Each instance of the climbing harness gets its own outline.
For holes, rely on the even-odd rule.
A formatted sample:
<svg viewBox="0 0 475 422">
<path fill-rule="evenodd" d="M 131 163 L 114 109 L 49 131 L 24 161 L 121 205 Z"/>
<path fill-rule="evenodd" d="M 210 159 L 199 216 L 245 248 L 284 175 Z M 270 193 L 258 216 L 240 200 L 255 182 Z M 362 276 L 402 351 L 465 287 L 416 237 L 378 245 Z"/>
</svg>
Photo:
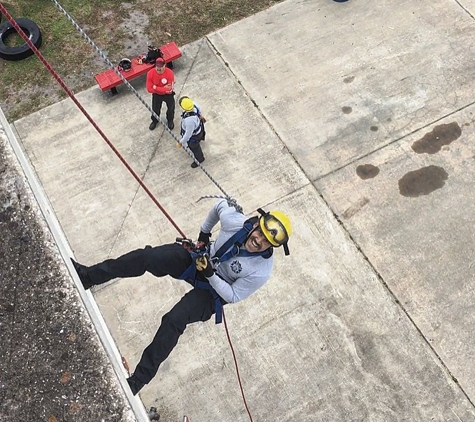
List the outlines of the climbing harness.
<svg viewBox="0 0 475 422">
<path fill-rule="evenodd" d="M 219 295 L 205 278 L 199 274 L 195 262 L 198 257 L 205 256 L 210 262 L 215 271 L 221 263 L 238 256 L 244 257 L 247 256 L 261 256 L 268 259 L 272 254 L 272 248 L 261 252 L 252 253 L 241 247 L 254 228 L 253 222 L 249 220 L 244 223 L 243 228 L 238 231 L 232 236 L 215 252 L 213 256 L 210 255 L 210 245 L 203 248 L 198 247 L 191 239 L 181 238 L 177 238 L 176 242 L 181 243 L 186 250 L 191 254 L 192 262 L 189 266 L 179 278 L 188 282 L 196 288 L 207 290 L 211 293 L 215 302 L 215 323 L 218 324 L 222 322 L 223 307 L 227 302 L 222 298 Z"/>
<path fill-rule="evenodd" d="M 182 119 L 185 119 L 189 117 L 197 116 L 199 120 L 199 123 L 197 127 L 193 132 L 193 133 L 188 142 L 191 143 L 197 143 L 205 140 L 205 136 L 206 134 L 203 120 L 200 118 L 200 114 L 199 112 L 191 111 L 190 112 L 186 111 L 181 114 Z M 185 132 L 185 131 L 182 126 L 180 134 L 183 136 Z"/>
</svg>

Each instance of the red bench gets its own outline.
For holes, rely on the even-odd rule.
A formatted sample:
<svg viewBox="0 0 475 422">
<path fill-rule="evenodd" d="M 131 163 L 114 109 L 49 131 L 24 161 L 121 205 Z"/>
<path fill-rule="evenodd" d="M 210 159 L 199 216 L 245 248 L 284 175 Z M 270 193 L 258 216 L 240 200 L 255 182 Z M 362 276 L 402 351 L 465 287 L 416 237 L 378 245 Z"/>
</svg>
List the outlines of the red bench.
<svg viewBox="0 0 475 422">
<path fill-rule="evenodd" d="M 110 90 L 112 95 L 117 94 L 117 86 L 122 84 L 123 80 L 115 73 L 114 69 L 110 69 L 106 71 L 96 75 L 95 78 L 101 90 L 104 91 Z M 121 73 L 127 81 L 131 80 L 146 73 L 155 66 L 152 64 L 147 63 L 139 64 L 139 63 L 140 56 L 131 60 L 132 64 L 132 68 L 127 71 L 120 71 Z M 163 58 L 167 64 L 181 57 L 182 54 L 175 42 L 171 42 L 159 48 L 163 54 Z"/>
</svg>

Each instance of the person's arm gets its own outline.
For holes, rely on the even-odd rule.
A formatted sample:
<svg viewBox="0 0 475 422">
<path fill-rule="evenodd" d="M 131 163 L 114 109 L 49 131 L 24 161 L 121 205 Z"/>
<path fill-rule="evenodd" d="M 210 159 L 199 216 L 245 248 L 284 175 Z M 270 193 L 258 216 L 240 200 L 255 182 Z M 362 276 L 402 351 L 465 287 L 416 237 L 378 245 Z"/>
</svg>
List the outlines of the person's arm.
<svg viewBox="0 0 475 422">
<path fill-rule="evenodd" d="M 212 207 L 207 216 L 205 220 L 202 224 L 200 230 L 204 233 L 211 233 L 212 230 L 220 220 L 220 213 L 224 211 L 225 209 L 229 207 L 225 199 L 219 201 Z"/>
<path fill-rule="evenodd" d="M 173 71 L 167 68 L 168 72 L 168 78 L 169 84 L 166 86 L 169 87 L 169 91 L 168 94 L 173 94 L 174 92 L 174 87 L 175 77 Z"/>
<path fill-rule="evenodd" d="M 164 73 L 163 75 L 158 75 L 164 77 L 165 77 L 168 83 L 162 87 L 157 86 L 156 88 L 157 92 L 156 93 L 160 95 L 166 95 L 171 94 L 173 93 L 174 81 L 174 74 L 171 70 L 167 68 Z"/>
<path fill-rule="evenodd" d="M 146 81 L 146 87 L 148 92 L 152 94 L 155 93 L 156 93 L 153 88 L 154 84 L 153 77 L 153 73 L 151 72 L 155 72 L 155 69 L 151 69 L 147 74 Z"/>
<path fill-rule="evenodd" d="M 200 232 L 198 238 L 197 246 L 200 248 L 205 248 L 210 244 L 211 232 L 214 227 L 219 221 L 219 213 L 217 209 L 219 202 L 209 211 L 206 219 L 200 228 Z"/>
<path fill-rule="evenodd" d="M 263 275 L 251 274 L 243 278 L 238 278 L 233 284 L 229 284 L 216 273 L 207 279 L 210 284 L 218 294 L 221 297 L 228 303 L 235 303 L 245 299 L 260 288 L 269 279 L 268 275 Z"/>
<path fill-rule="evenodd" d="M 184 133 L 179 141 L 180 144 L 184 147 L 185 147 L 193 134 L 195 128 L 191 118 L 185 118 L 184 121 L 185 132 Z"/>
<path fill-rule="evenodd" d="M 155 94 L 162 95 L 166 95 L 171 93 L 170 88 L 169 89 L 168 85 L 162 86 L 154 85 L 153 92 Z"/>
<path fill-rule="evenodd" d="M 162 87 L 161 87 L 157 85 L 154 85 L 154 93 L 161 95 L 166 95 L 171 94 L 173 84 L 168 84 Z"/>
<path fill-rule="evenodd" d="M 147 89 L 149 93 L 161 95 L 167 95 L 173 92 L 174 79 L 174 75 L 172 71 L 161 74 L 156 73 L 155 69 L 152 69 L 147 75 Z M 166 78 L 167 84 L 163 86 L 158 86 L 162 78 Z M 149 75 L 150 73 L 150 84 L 149 81 Z"/>
</svg>

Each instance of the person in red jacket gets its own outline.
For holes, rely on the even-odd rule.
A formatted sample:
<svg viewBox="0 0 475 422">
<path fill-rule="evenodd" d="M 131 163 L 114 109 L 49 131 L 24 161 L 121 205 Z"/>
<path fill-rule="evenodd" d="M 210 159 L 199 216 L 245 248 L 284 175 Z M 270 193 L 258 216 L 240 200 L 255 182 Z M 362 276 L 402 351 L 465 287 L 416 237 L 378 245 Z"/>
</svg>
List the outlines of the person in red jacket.
<svg viewBox="0 0 475 422">
<path fill-rule="evenodd" d="M 174 122 L 175 104 L 173 87 L 174 85 L 174 74 L 172 70 L 166 67 L 166 64 L 163 58 L 158 58 L 155 63 L 155 68 L 152 69 L 147 73 L 146 82 L 147 91 L 152 94 L 152 109 L 159 117 L 163 101 L 167 106 L 167 111 L 166 115 L 167 119 L 167 126 L 171 131 L 174 127 Z M 158 120 L 152 115 L 151 117 L 152 121 L 149 127 L 150 130 L 155 130 Z"/>
</svg>

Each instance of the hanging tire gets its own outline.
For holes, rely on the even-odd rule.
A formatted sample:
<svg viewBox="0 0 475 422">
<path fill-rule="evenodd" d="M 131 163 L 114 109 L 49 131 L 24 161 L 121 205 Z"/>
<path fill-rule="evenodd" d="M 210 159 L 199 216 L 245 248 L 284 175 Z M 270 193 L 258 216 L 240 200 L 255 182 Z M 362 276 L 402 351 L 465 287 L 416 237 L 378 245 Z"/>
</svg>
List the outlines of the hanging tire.
<svg viewBox="0 0 475 422">
<path fill-rule="evenodd" d="M 0 26 L 0 58 L 12 61 L 16 61 L 24 59 L 34 54 L 34 53 L 30 48 L 27 43 L 14 47 L 10 47 L 5 44 L 6 39 L 12 34 L 16 33 L 15 29 L 9 21 L 5 21 Z M 38 48 L 42 45 L 42 37 L 41 32 L 37 24 L 29 19 L 21 18 L 16 20 L 16 22 L 29 38 L 32 43 Z"/>
</svg>

